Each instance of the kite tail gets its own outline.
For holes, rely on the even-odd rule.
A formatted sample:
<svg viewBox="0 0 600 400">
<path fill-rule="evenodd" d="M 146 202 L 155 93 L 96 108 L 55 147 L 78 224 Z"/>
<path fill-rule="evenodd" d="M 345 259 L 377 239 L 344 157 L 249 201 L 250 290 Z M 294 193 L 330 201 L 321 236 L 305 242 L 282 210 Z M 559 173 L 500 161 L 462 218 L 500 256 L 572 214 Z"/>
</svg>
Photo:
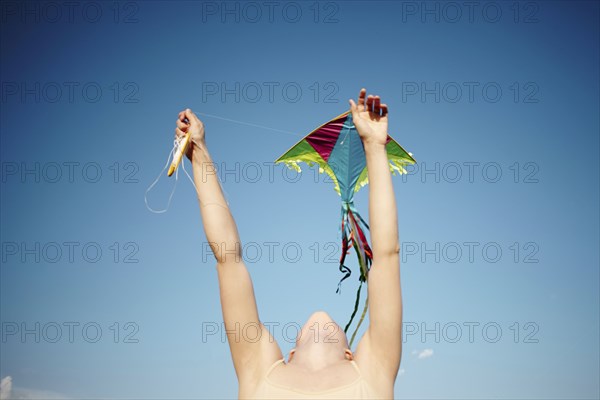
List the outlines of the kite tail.
<svg viewBox="0 0 600 400">
<path fill-rule="evenodd" d="M 362 285 L 368 278 L 368 274 L 372 261 L 372 252 L 363 229 L 369 229 L 368 225 L 355 208 L 353 202 L 343 202 L 342 207 L 342 252 L 340 260 L 340 271 L 345 274 L 339 282 L 337 292 L 339 292 L 341 283 L 351 275 L 351 270 L 344 264 L 346 256 L 351 248 L 355 250 L 360 268 L 360 274 L 359 278 L 360 284 L 357 293 L 354 309 L 344 331 L 347 332 L 358 310 Z M 368 299 L 368 297 L 360 320 L 353 334 L 352 338 L 353 340 L 365 316 Z"/>
<path fill-rule="evenodd" d="M 352 335 L 351 339 L 349 343 L 349 347 L 353 346 L 352 345 L 359 328 L 364 320 L 365 317 L 368 309 L 368 305 L 369 299 L 367 294 L 367 296 L 365 302 L 364 308 L 360 319 L 355 330 Z"/>
<path fill-rule="evenodd" d="M 341 224 L 342 242 L 342 252 L 341 252 L 339 269 L 344 275 L 339 282 L 337 287 L 336 293 L 340 293 L 342 282 L 351 276 L 351 270 L 344 263 L 347 255 L 350 249 L 350 243 L 352 239 L 351 232 L 349 228 L 348 213 L 348 209 L 342 206 L 342 220 Z"/>
<path fill-rule="evenodd" d="M 356 314 L 358 310 L 358 308 L 360 301 L 360 296 L 363 282 L 361 282 L 357 291 L 354 309 L 351 315 L 350 320 L 346 325 L 343 332 L 347 333 L 352 321 Z"/>
</svg>

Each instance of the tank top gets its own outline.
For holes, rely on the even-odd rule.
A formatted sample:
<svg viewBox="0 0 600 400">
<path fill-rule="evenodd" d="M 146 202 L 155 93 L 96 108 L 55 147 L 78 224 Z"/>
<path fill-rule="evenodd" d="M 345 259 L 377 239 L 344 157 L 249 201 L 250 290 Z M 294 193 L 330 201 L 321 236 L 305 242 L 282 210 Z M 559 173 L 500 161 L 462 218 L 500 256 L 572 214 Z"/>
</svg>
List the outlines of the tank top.
<svg viewBox="0 0 600 400">
<path fill-rule="evenodd" d="M 282 359 L 275 362 L 268 370 L 263 380 L 259 384 L 252 398 L 257 399 L 374 399 L 380 397 L 364 379 L 354 360 L 350 361 L 358 375 L 357 379 L 351 383 L 339 387 L 317 392 L 309 391 L 305 391 L 285 386 L 273 382 L 268 378 L 274 368 L 286 360 Z"/>
</svg>

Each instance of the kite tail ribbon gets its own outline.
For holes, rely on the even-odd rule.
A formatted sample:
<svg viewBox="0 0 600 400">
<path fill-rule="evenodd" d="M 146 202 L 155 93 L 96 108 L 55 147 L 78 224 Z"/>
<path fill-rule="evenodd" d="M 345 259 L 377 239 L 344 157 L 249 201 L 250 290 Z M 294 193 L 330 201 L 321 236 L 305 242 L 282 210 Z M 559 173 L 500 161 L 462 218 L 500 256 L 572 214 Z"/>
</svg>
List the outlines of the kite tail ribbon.
<svg viewBox="0 0 600 400">
<path fill-rule="evenodd" d="M 351 275 L 351 270 L 345 264 L 346 257 L 351 248 L 355 250 L 360 268 L 360 274 L 359 279 L 360 283 L 356 297 L 355 306 L 349 321 L 343 331 L 347 332 L 358 310 L 360 299 L 360 295 L 363 283 L 367 281 L 370 268 L 372 261 L 372 252 L 363 229 L 369 229 L 368 225 L 357 211 L 352 201 L 342 203 L 342 221 L 341 225 L 342 237 L 342 251 L 339 269 L 344 275 L 338 284 L 337 294 L 341 288 L 341 283 Z M 368 305 L 368 297 L 363 312 L 358 324 L 352 336 L 351 345 L 360 326 L 365 317 Z"/>
</svg>

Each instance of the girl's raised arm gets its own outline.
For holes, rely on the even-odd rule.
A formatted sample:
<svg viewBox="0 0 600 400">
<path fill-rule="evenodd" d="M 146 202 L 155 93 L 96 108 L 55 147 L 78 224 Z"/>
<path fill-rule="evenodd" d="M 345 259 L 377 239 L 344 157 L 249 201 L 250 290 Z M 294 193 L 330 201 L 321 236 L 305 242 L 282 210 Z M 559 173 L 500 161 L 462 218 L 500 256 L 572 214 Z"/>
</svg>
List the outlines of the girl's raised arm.
<svg viewBox="0 0 600 400">
<path fill-rule="evenodd" d="M 365 370 L 375 372 L 371 378 L 384 384 L 394 383 L 400 364 L 402 345 L 402 304 L 400 280 L 399 245 L 397 211 L 386 147 L 388 122 L 388 107 L 381 103 L 378 96 L 366 96 L 366 90 L 362 88 L 357 104 L 350 100 L 353 119 L 363 143 L 366 155 L 369 183 L 369 218 L 373 255 L 373 262 L 368 277 L 369 315 L 370 324 L 356 351 L 357 360 L 370 365 Z"/>
<path fill-rule="evenodd" d="M 189 132 L 191 141 L 187 154 L 192 163 L 194 180 L 196 187 L 205 234 L 217 262 L 216 266 L 218 274 L 222 312 L 226 331 L 236 373 L 240 382 L 240 388 L 251 386 L 252 382 L 258 380 L 260 372 L 282 357 L 280 349 L 264 325 L 260 322 L 251 278 L 242 258 L 242 248 L 236 224 L 225 199 L 217 176 L 216 170 L 206 145 L 203 124 L 189 108 L 180 113 L 177 122 L 176 135 L 181 136 Z"/>
</svg>

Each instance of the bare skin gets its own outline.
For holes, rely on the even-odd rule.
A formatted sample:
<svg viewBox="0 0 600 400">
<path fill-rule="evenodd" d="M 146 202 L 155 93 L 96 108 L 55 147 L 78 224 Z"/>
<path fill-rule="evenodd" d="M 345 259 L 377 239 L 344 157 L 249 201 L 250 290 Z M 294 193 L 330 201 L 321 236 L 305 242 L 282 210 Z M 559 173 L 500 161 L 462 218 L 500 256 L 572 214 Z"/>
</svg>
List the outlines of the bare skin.
<svg viewBox="0 0 600 400">
<path fill-rule="evenodd" d="M 368 279 L 369 311 L 370 324 L 353 354 L 349 350 L 346 335 L 327 313 L 321 311 L 312 315 L 302 328 L 287 363 L 279 365 L 272 371 L 271 380 L 289 387 L 316 392 L 342 386 L 356 380 L 356 373 L 349 360 L 355 361 L 365 379 L 381 398 L 393 398 L 393 388 L 400 364 L 402 347 L 402 305 L 400 275 L 398 228 L 396 204 L 385 146 L 388 126 L 388 109 L 378 96 L 366 96 L 366 90 L 362 89 L 356 102 L 349 100 L 353 119 L 364 145 L 369 178 L 369 215 L 373 262 Z M 192 140 L 186 155 L 192 162 L 194 176 L 205 233 L 216 258 L 222 310 L 225 326 L 228 331 L 239 332 L 241 327 L 252 326 L 261 330 L 260 340 L 251 342 L 232 334 L 227 336 L 239 386 L 239 398 L 250 398 L 269 368 L 284 356 L 279 347 L 259 318 L 251 279 L 242 257 L 242 248 L 236 224 L 224 198 L 205 140 L 204 125 L 189 108 L 180 113 L 177 121 L 176 136 L 180 137 L 189 132 Z"/>
</svg>

